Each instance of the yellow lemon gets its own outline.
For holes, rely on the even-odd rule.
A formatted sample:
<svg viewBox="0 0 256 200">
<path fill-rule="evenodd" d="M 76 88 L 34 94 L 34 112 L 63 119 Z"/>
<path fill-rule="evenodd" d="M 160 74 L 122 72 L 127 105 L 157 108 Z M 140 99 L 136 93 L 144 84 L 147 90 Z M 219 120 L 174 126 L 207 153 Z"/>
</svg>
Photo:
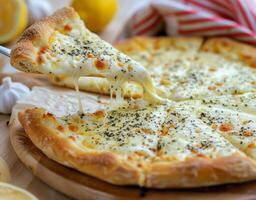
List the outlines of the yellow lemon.
<svg viewBox="0 0 256 200">
<path fill-rule="evenodd" d="M 1 182 L 0 183 L 0 199 L 7 200 L 38 200 L 35 196 L 25 190 L 10 184 L 5 183 Z"/>
<path fill-rule="evenodd" d="M 6 43 L 16 39 L 24 30 L 27 25 L 28 18 L 27 9 L 26 5 L 25 0 L 0 0 L 0 43 Z"/>
<path fill-rule="evenodd" d="M 83 21 L 84 21 L 87 28 L 94 32 L 99 32 L 103 30 L 110 21 L 111 21 L 117 10 L 117 6 L 118 6 L 117 0 L 73 0 L 72 5 L 74 8 L 78 13 Z"/>
</svg>

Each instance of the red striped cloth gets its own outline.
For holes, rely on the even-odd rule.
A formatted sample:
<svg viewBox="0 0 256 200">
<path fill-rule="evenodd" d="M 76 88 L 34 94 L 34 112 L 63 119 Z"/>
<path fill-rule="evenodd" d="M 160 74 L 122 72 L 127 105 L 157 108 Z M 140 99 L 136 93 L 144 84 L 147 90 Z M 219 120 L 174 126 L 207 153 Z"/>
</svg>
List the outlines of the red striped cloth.
<svg viewBox="0 0 256 200">
<path fill-rule="evenodd" d="M 133 15 L 129 20 L 125 30 L 124 31 L 130 35 L 155 35 L 164 29 L 168 35 L 182 35 L 186 36 L 190 35 L 213 36 L 222 36 L 231 37 L 251 44 L 256 45 L 256 0 L 145 0 L 135 10 Z"/>
</svg>

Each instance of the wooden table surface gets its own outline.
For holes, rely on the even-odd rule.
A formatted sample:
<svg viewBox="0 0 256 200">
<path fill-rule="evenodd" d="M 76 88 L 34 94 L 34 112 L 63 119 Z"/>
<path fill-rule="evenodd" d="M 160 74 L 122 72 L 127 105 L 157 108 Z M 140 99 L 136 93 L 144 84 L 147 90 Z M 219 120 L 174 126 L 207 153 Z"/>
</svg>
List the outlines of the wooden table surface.
<svg viewBox="0 0 256 200">
<path fill-rule="evenodd" d="M 41 200 L 69 200 L 70 198 L 56 191 L 48 186 L 42 182 L 31 173 L 18 159 L 10 143 L 9 136 L 9 130 L 7 124 L 11 115 L 0 115 L 0 155 L 8 164 L 10 168 L 12 178 L 11 183 L 26 189 L 31 192 L 35 195 Z M 118 34 L 127 18 L 130 15 L 133 8 L 136 4 L 136 0 L 119 0 L 119 9 L 117 14 L 114 19 L 109 25 L 104 32 L 99 35 L 106 41 L 113 42 Z M 10 67 L 9 63 L 9 59 L 4 58 L 0 56 L 0 72 L 16 72 L 13 68 Z M 56 8 L 66 4 L 70 1 L 68 0 L 51 0 Z M 3 62 L 6 64 L 3 66 Z"/>
</svg>

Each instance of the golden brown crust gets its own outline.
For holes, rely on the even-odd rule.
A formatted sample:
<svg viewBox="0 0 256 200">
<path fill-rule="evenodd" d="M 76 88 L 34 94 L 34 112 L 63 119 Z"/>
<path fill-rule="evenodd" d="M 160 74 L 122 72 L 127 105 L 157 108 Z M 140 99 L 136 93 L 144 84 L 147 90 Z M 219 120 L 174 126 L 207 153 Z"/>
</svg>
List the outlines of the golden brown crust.
<svg viewBox="0 0 256 200">
<path fill-rule="evenodd" d="M 206 41 L 202 48 L 202 51 L 211 52 L 213 52 L 221 55 L 229 59 L 237 61 L 240 61 L 254 68 L 256 68 L 256 48 L 252 46 L 226 38 L 211 38 Z"/>
<path fill-rule="evenodd" d="M 188 50 L 193 51 L 197 51 L 200 49 L 203 42 L 203 38 L 201 37 L 166 37 L 162 36 L 164 37 L 135 37 L 121 41 L 115 44 L 115 47 L 124 52 L 125 53 L 129 53 L 127 54 L 134 52 L 134 53 L 145 50 L 148 51 L 152 51 L 160 49 L 166 49 L 166 50 L 175 48 L 176 49 L 184 51 Z"/>
<path fill-rule="evenodd" d="M 201 158 L 197 157 L 174 163 L 162 162 L 154 163 L 150 165 L 146 172 L 146 187 L 157 188 L 186 188 L 207 186 L 223 184 L 228 183 L 233 183 L 242 182 L 250 180 L 254 180 L 256 177 L 256 167 L 254 161 L 238 153 L 236 153 L 230 156 L 213 159 L 207 158 Z"/>
<path fill-rule="evenodd" d="M 23 112 L 19 113 L 19 120 L 32 142 L 50 158 L 62 164 L 76 169 L 87 174 L 94 176 L 111 183 L 122 185 L 141 185 L 144 181 L 138 168 L 130 163 L 120 159 L 115 155 L 110 152 L 102 152 L 92 151 L 90 152 L 83 150 L 74 144 L 71 139 L 59 137 L 57 133 L 53 129 L 42 124 L 42 118 L 47 116 L 47 120 L 53 120 L 54 122 L 54 117 L 51 115 L 46 115 L 45 110 L 36 108 L 34 109 L 29 109 Z"/>
<path fill-rule="evenodd" d="M 19 113 L 19 119 L 21 123 L 32 142 L 50 158 L 60 163 L 78 170 L 84 173 L 94 176 L 111 183 L 122 185 L 138 185 L 153 188 L 185 188 L 205 186 L 215 185 L 229 183 L 241 182 L 256 179 L 256 166 L 254 161 L 247 157 L 242 153 L 237 152 L 230 156 L 215 158 L 216 159 L 198 157 L 196 158 L 189 158 L 183 161 L 163 160 L 152 161 L 151 163 L 141 163 L 140 167 L 129 160 L 126 160 L 111 152 L 105 152 L 89 151 L 85 149 L 78 148 L 69 138 L 64 138 L 58 135 L 57 131 L 50 125 L 56 121 L 54 115 L 47 115 L 44 109 L 29 109 L 23 112 Z"/>
<path fill-rule="evenodd" d="M 13 46 L 11 53 L 11 65 L 23 71 L 33 72 L 37 72 L 35 68 L 37 65 L 36 61 L 37 53 L 37 47 L 49 46 L 49 38 L 53 31 L 62 28 L 65 23 L 70 20 L 79 17 L 75 11 L 72 7 L 66 7 L 59 10 L 52 15 L 41 20 L 35 23 L 25 30 L 18 42 Z"/>
</svg>

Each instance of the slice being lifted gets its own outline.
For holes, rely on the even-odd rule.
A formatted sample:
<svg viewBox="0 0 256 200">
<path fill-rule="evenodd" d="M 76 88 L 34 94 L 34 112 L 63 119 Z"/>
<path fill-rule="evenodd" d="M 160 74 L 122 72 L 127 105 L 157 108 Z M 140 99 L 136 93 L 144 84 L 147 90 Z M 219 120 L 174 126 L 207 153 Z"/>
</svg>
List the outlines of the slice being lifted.
<svg viewBox="0 0 256 200">
<path fill-rule="evenodd" d="M 190 105 L 185 102 L 175 103 L 175 105 L 169 109 L 167 116 L 163 125 L 162 133 L 158 141 L 157 155 L 152 163 L 146 169 L 146 186 L 150 187 L 167 188 L 191 187 L 206 186 L 226 183 L 239 182 L 246 180 L 253 179 L 255 176 L 255 162 L 246 156 L 226 140 L 196 117 L 195 112 L 199 105 Z"/>
<path fill-rule="evenodd" d="M 119 51 L 106 42 L 102 40 L 96 35 L 92 33 L 86 28 L 73 8 L 68 7 L 60 10 L 51 16 L 36 23 L 26 30 L 21 38 L 14 47 L 11 53 L 11 64 L 18 69 L 28 72 L 32 72 L 48 74 L 58 76 L 59 79 L 66 79 L 70 78 L 76 81 L 82 76 L 105 77 L 111 84 L 110 92 L 115 92 L 117 98 L 122 98 L 122 92 L 121 86 L 126 82 L 130 81 L 135 82 L 143 86 L 145 94 L 145 98 L 151 102 L 162 102 L 164 100 L 156 94 L 156 91 L 149 74 L 144 67 Z"/>
</svg>

